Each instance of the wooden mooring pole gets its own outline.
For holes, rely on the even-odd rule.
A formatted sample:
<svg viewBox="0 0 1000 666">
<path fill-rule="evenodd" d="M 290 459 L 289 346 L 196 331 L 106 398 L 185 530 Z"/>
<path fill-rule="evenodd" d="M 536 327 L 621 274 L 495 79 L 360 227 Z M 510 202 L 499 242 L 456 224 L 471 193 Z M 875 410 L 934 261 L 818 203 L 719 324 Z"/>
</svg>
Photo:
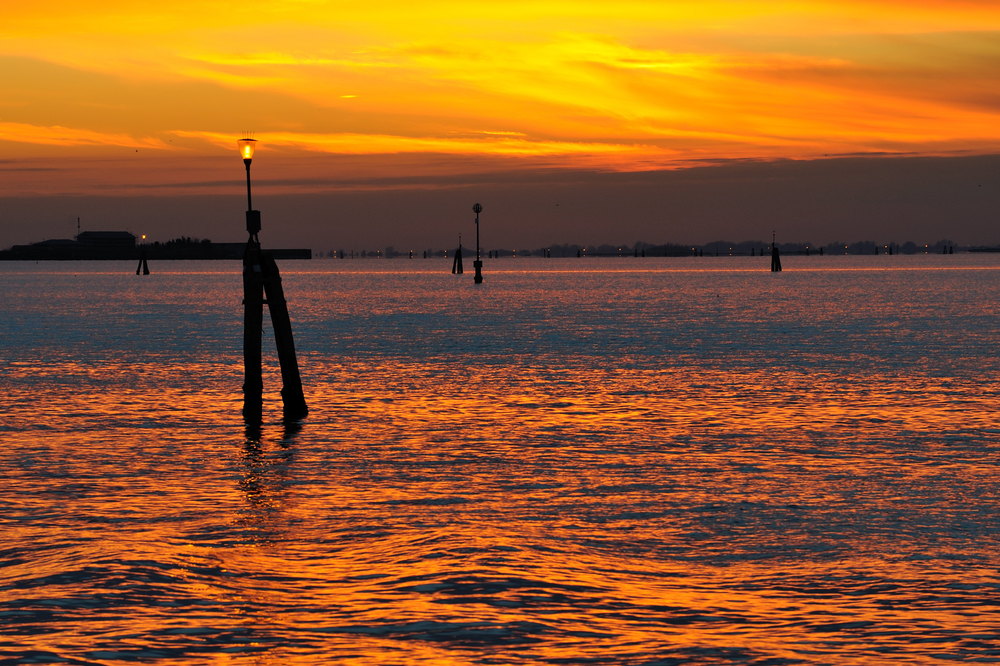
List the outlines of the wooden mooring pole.
<svg viewBox="0 0 1000 666">
<path fill-rule="evenodd" d="M 265 252 L 260 255 L 264 290 L 274 332 L 282 380 L 281 393 L 285 420 L 295 420 L 305 417 L 308 411 L 303 392 L 288 310 L 277 265 L 272 255 Z"/>
<path fill-rule="evenodd" d="M 244 310 L 244 342 L 243 346 L 245 375 L 243 387 L 244 397 L 243 416 L 246 421 L 252 423 L 260 423 L 262 419 L 262 393 L 263 389 L 262 370 L 263 279 L 259 244 L 251 240 L 247 245 L 243 260 Z"/>
<path fill-rule="evenodd" d="M 138 264 L 136 270 L 136 275 L 149 275 L 150 273 L 147 260 L 145 247 L 143 244 L 140 248 Z"/>
<path fill-rule="evenodd" d="M 244 366 L 245 372 L 243 417 L 250 424 L 261 424 L 263 408 L 262 350 L 263 305 L 269 306 L 282 378 L 283 413 L 285 422 L 301 419 L 307 415 L 308 410 L 304 397 L 289 316 L 278 267 L 272 255 L 261 249 L 258 236 L 261 227 L 259 211 L 253 209 L 250 186 L 250 165 L 255 146 L 254 139 L 241 139 L 238 143 L 246 165 L 247 175 L 248 209 L 246 213 L 247 230 L 249 235 L 243 259 L 244 311 Z"/>
</svg>

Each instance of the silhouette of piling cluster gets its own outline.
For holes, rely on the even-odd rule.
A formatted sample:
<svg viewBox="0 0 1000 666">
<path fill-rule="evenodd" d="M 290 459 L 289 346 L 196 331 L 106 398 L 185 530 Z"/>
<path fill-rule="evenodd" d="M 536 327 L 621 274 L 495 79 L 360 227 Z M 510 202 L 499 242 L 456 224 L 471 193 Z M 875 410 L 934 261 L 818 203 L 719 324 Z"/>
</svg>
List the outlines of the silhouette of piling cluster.
<svg viewBox="0 0 1000 666">
<path fill-rule="evenodd" d="M 262 250 L 258 235 L 261 228 L 261 213 L 252 206 L 250 167 L 256 143 L 251 137 L 237 141 L 246 166 L 248 206 L 246 221 L 248 237 L 243 259 L 244 308 L 244 366 L 245 372 L 243 417 L 248 424 L 259 425 L 263 418 L 262 341 L 263 305 L 268 305 L 274 333 L 282 380 L 283 415 L 286 422 L 304 418 L 308 412 L 303 392 L 289 315 L 278 268 L 272 254 Z"/>
</svg>

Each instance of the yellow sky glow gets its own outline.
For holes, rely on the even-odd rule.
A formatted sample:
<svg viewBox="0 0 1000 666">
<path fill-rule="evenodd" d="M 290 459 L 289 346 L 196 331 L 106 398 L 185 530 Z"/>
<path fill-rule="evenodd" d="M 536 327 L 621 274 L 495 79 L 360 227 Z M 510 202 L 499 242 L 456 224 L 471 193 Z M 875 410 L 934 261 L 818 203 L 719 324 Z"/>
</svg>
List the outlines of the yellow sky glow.
<svg viewBox="0 0 1000 666">
<path fill-rule="evenodd" d="M 397 2 L 342 3 L 308 0 L 230 2 L 171 0 L 153 4 L 122 0 L 83 3 L 44 1 L 7 7 L 0 29 L 0 77 L 6 92 L 0 103 L 0 146 L 8 159 L 26 158 L 57 145 L 80 157 L 117 148 L 196 156 L 231 150 L 240 128 L 253 128 L 264 145 L 292 153 L 477 155 L 508 158 L 563 157 L 564 166 L 624 170 L 670 168 L 703 160 L 809 158 L 848 153 L 931 154 L 996 152 L 1000 147 L 1000 98 L 991 93 L 1000 59 L 1000 5 L 994 2 L 754 2 L 719 0 L 680 2 Z"/>
</svg>

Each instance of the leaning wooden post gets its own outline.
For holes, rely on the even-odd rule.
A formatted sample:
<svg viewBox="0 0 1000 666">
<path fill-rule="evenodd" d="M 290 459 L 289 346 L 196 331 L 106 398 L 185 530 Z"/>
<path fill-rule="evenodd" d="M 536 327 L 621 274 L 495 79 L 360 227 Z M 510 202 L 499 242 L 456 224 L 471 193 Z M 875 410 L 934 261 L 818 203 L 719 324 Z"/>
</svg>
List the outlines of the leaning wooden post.
<svg viewBox="0 0 1000 666">
<path fill-rule="evenodd" d="M 288 310 L 277 264 L 270 253 L 261 252 L 261 264 L 264 289 L 273 327 L 282 379 L 281 393 L 285 420 L 295 420 L 305 417 L 308 413 L 301 382 Z"/>
</svg>

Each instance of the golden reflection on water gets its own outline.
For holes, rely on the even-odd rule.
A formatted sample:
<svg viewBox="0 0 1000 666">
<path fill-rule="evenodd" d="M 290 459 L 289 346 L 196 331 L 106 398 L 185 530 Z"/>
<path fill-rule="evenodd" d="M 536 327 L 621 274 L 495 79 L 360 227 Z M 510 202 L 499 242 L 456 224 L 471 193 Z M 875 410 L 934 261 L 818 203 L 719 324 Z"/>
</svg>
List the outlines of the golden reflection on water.
<svg viewBox="0 0 1000 666">
<path fill-rule="evenodd" d="M 237 342 L 239 311 L 228 303 L 189 314 L 181 305 L 200 289 L 222 303 L 230 285 L 187 274 L 109 314 L 78 304 L 81 332 L 27 302 L 18 316 L 47 323 L 27 333 L 14 329 L 1 377 L 6 399 L 0 451 L 1 516 L 0 659 L 75 659 L 98 663 L 577 663 L 596 658 L 618 663 L 758 663 L 773 660 L 850 664 L 989 658 L 997 641 L 998 451 L 1000 376 L 995 370 L 996 312 L 982 303 L 998 294 L 996 282 L 976 273 L 942 299 L 923 273 L 890 285 L 845 271 L 795 277 L 762 289 L 757 276 L 734 272 L 726 290 L 700 274 L 647 303 L 637 296 L 650 290 L 616 274 L 570 289 L 558 274 L 530 285 L 514 274 L 488 277 L 515 296 L 505 300 L 434 285 L 437 276 L 418 276 L 412 289 L 395 294 L 406 275 L 377 275 L 365 291 L 341 281 L 370 279 L 317 272 L 286 276 L 311 414 L 301 425 L 279 423 L 279 374 L 273 363 L 265 369 L 265 403 L 272 418 L 256 431 L 239 421 L 242 373 Z M 822 285 L 840 280 L 847 299 L 824 297 Z M 179 326 L 191 326 L 183 344 L 167 344 Z M 920 307 L 897 299 L 908 290 L 919 296 Z M 484 312 L 488 326 L 455 312 Z M 630 295 L 626 304 L 610 302 L 608 293 Z"/>
</svg>

